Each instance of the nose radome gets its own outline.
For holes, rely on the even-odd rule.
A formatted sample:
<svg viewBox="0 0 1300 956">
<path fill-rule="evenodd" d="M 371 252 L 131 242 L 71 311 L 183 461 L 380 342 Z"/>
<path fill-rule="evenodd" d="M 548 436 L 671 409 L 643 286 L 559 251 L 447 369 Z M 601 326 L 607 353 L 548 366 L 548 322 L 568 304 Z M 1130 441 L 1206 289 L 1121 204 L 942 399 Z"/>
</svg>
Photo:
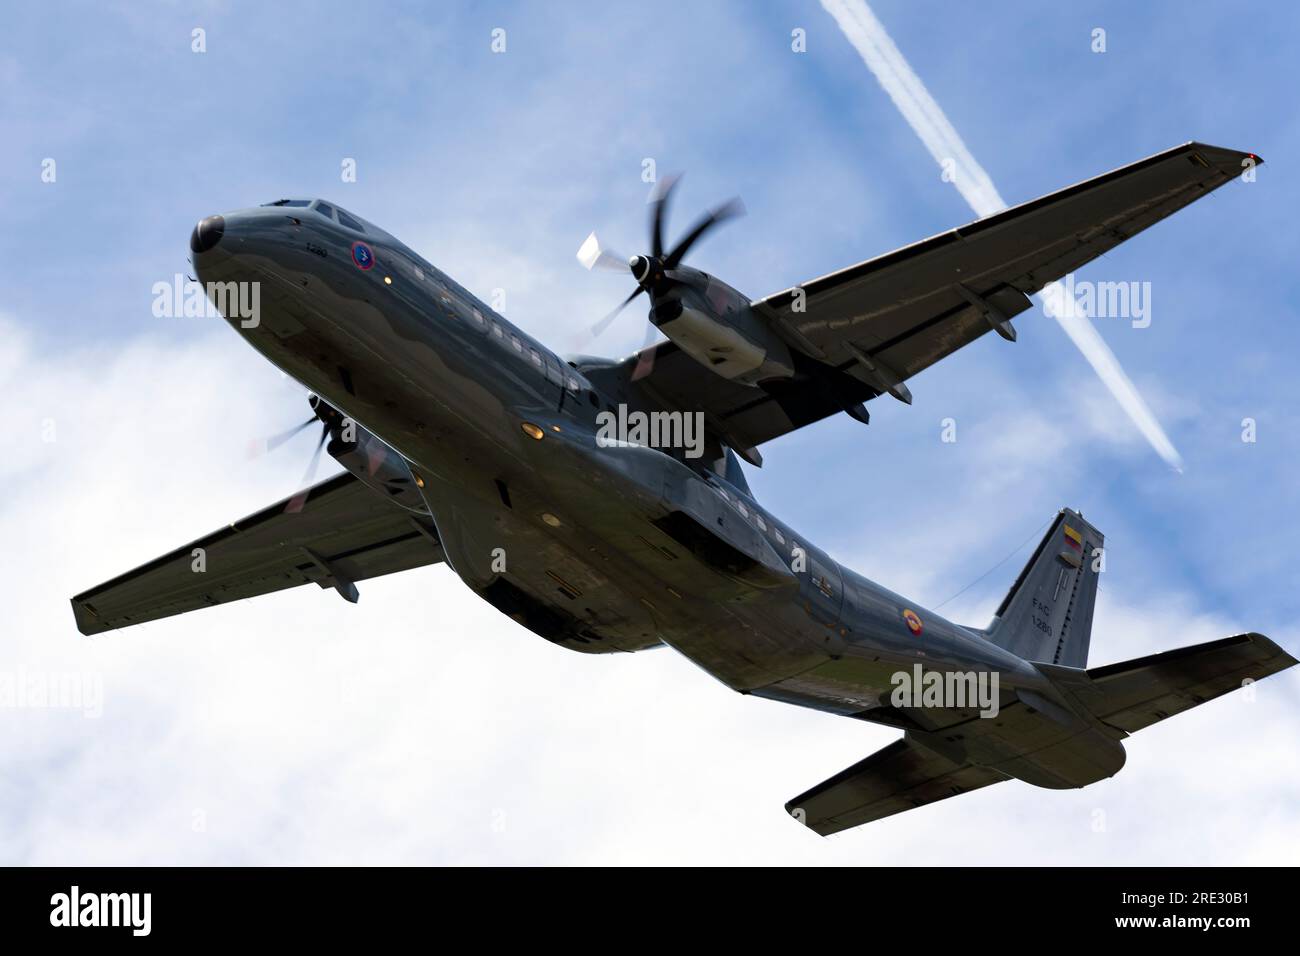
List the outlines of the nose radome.
<svg viewBox="0 0 1300 956">
<path fill-rule="evenodd" d="M 213 215 L 200 220 L 195 227 L 190 238 L 190 245 L 193 252 L 201 253 L 211 249 L 216 246 L 224 234 L 225 224 L 224 216 L 219 215 Z"/>
</svg>

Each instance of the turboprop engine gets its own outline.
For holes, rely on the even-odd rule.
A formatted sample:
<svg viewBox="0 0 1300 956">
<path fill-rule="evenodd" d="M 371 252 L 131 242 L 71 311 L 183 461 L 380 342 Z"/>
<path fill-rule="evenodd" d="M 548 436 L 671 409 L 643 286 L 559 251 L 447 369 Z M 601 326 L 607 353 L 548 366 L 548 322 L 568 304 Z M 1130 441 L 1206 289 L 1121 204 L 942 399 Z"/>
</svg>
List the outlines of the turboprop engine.
<svg viewBox="0 0 1300 956">
<path fill-rule="evenodd" d="M 649 343 L 656 328 L 697 361 L 724 378 L 752 386 L 766 380 L 790 378 L 795 374 L 789 347 L 764 319 L 754 313 L 746 297 L 719 279 L 681 264 L 688 250 L 715 225 L 744 212 L 739 200 L 732 200 L 706 213 L 672 249 L 665 251 L 663 236 L 667 203 L 676 179 L 668 178 L 651 201 L 650 235 L 651 253 L 624 260 L 602 248 L 593 231 L 576 254 L 587 269 L 598 267 L 630 272 L 638 285 L 616 310 L 595 326 L 591 332 L 598 336 L 630 302 L 644 292 L 651 301 Z"/>
</svg>

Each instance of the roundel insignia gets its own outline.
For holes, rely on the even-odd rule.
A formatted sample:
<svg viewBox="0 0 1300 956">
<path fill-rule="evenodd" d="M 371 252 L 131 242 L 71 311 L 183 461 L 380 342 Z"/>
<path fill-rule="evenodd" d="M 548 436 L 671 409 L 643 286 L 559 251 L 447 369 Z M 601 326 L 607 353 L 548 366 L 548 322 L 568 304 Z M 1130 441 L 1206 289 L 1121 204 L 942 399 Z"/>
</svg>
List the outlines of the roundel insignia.
<svg viewBox="0 0 1300 956">
<path fill-rule="evenodd" d="M 923 624 L 919 616 L 912 609 L 905 609 L 902 614 L 908 628 L 914 635 L 918 635 L 922 632 Z"/>
<path fill-rule="evenodd" d="M 367 244 L 358 240 L 352 244 L 351 251 L 354 262 L 361 270 L 366 271 L 370 270 L 373 266 L 375 261 L 373 252 Z"/>
</svg>

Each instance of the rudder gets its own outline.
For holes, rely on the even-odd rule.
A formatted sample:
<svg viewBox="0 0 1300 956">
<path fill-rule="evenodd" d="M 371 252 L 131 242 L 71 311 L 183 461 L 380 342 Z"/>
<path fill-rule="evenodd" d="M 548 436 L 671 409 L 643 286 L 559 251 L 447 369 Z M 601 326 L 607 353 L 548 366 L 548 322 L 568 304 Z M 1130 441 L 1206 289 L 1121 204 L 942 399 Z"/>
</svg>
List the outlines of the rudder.
<svg viewBox="0 0 1300 956">
<path fill-rule="evenodd" d="M 999 607 L 991 624 L 983 632 L 991 642 L 1027 660 L 1081 668 L 1086 667 L 1104 536 L 1072 509 L 1062 509 Z"/>
</svg>

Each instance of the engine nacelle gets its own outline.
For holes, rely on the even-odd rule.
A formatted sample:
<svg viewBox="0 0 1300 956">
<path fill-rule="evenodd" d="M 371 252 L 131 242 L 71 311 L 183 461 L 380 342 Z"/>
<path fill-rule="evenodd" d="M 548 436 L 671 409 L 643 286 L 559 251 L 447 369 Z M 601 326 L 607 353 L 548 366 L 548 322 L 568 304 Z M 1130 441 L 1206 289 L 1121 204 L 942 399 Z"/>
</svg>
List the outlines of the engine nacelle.
<svg viewBox="0 0 1300 956">
<path fill-rule="evenodd" d="M 326 448 L 327 452 L 363 482 L 407 510 L 424 515 L 429 515 L 415 480 L 404 458 L 385 443 L 356 424 L 356 441 L 348 442 L 343 437 L 331 439 Z"/>
<path fill-rule="evenodd" d="M 793 377 L 794 369 L 788 347 L 765 320 L 753 312 L 746 297 L 720 280 L 689 268 L 680 267 L 668 275 L 672 285 L 657 297 L 650 315 L 651 321 L 685 352 L 721 377 L 751 386 L 765 380 Z"/>
<path fill-rule="evenodd" d="M 330 437 L 325 450 L 359 480 L 407 510 L 422 515 L 429 515 L 416 481 L 405 459 L 397 452 L 358 423 L 344 415 L 317 396 L 313 396 L 311 402 L 316 415 L 328 427 Z"/>
</svg>

